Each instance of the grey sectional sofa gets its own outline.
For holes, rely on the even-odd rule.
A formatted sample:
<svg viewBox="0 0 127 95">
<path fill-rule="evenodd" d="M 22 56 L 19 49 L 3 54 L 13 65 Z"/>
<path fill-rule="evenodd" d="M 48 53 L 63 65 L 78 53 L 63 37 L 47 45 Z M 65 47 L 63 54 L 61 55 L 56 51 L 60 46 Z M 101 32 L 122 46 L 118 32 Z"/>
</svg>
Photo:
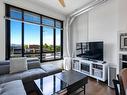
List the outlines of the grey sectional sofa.
<svg viewBox="0 0 127 95">
<path fill-rule="evenodd" d="M 23 84 L 21 80 L 16 80 L 14 81 L 9 82 L 1 84 L 0 85 L 0 95 L 27 95 L 24 88 Z"/>
<path fill-rule="evenodd" d="M 57 67 L 56 65 L 50 64 L 40 65 L 40 64 L 39 60 L 35 59 L 37 60 L 33 59 L 35 60 L 32 59 L 29 59 L 28 61 L 27 59 L 28 69 L 29 70 L 21 72 L 12 74 L 9 73 L 10 69 L 9 70 L 10 66 L 10 62 L 9 60 L 7 61 L 0 61 L 0 84 L 7 83 L 5 82 L 10 82 L 16 80 L 22 80 L 23 84 L 27 85 L 26 86 L 26 89 L 32 86 L 31 85 L 30 83 L 32 82 L 32 81 L 41 77 L 43 77 L 57 73 L 62 71 L 62 68 Z"/>
</svg>

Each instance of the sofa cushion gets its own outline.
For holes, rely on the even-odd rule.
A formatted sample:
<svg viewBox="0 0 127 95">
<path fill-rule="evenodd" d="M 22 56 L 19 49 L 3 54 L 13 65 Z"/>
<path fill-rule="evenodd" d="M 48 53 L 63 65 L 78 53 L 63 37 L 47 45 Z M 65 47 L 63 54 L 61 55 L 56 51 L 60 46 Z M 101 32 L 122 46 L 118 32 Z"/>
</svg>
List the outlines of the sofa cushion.
<svg viewBox="0 0 127 95">
<path fill-rule="evenodd" d="M 16 73 L 14 74 L 9 74 L 1 75 L 0 78 L 0 85 L 2 83 L 9 82 L 15 80 L 21 80 L 22 79 L 21 75 L 22 76 L 21 74 L 23 73 Z"/>
<path fill-rule="evenodd" d="M 32 58 L 27 58 L 28 68 L 29 69 L 40 68 L 40 60 L 36 57 Z"/>
<path fill-rule="evenodd" d="M 32 61 L 30 62 L 29 60 L 28 65 L 28 69 L 40 68 L 40 62 L 38 61 Z"/>
<path fill-rule="evenodd" d="M 10 60 L 2 60 L 4 61 L 0 61 L 0 65 L 9 65 L 10 64 Z"/>
<path fill-rule="evenodd" d="M 9 74 L 10 70 L 10 60 L 2 60 L 4 61 L 0 61 L 0 75 Z M 40 68 L 40 62 L 38 58 L 27 58 L 28 69 Z"/>
<path fill-rule="evenodd" d="M 10 70 L 9 68 L 11 67 L 8 65 L 0 65 L 0 75 L 8 74 Z"/>
<path fill-rule="evenodd" d="M 32 81 L 41 77 L 42 77 L 46 76 L 46 72 L 40 68 L 35 68 L 37 69 L 31 69 L 24 72 L 22 72 L 22 77 L 21 75 L 23 82 L 27 82 Z"/>
<path fill-rule="evenodd" d="M 27 82 L 32 81 L 41 77 L 42 77 L 46 76 L 46 72 L 40 68 L 35 68 L 37 69 L 32 69 L 22 72 L 11 74 L 1 75 L 0 78 L 0 85 L 2 83 L 9 82 L 15 80 L 23 80 L 23 82 Z"/>
<path fill-rule="evenodd" d="M 10 65 L 10 61 L 8 60 L 6 61 L 0 61 L 0 75 L 7 74 L 8 74 L 10 70 L 10 66 L 8 65 Z"/>
<path fill-rule="evenodd" d="M 27 58 L 25 57 L 21 57 L 17 58 L 11 58 L 10 61 L 10 73 L 15 73 L 27 70 L 28 69 L 27 66 Z"/>
<path fill-rule="evenodd" d="M 8 82 L 6 83 L 0 84 L 1 91 L 0 95 L 18 95 L 16 94 L 21 95 L 26 95 L 26 93 L 23 85 L 21 80 L 17 80 L 15 81 Z"/>
<path fill-rule="evenodd" d="M 61 72 L 62 70 L 62 68 L 60 68 L 57 66 L 53 64 L 45 64 L 41 65 L 41 68 L 47 72 L 47 75 L 50 75 Z"/>
</svg>

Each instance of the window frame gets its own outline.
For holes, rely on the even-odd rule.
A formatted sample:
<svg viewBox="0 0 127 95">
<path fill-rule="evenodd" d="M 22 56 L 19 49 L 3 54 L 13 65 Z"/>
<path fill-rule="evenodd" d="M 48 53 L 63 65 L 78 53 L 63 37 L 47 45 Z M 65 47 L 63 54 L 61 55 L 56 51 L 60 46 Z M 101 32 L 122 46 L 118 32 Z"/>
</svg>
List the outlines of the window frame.
<svg viewBox="0 0 127 95">
<path fill-rule="evenodd" d="M 29 12 L 40 16 L 40 25 L 39 23 L 40 27 L 40 32 L 39 30 L 40 34 L 40 62 L 46 62 L 59 60 L 63 59 L 63 21 L 59 20 L 55 18 L 43 15 L 32 11 L 17 7 L 12 5 L 6 4 L 5 5 L 5 23 L 6 27 L 5 28 L 6 32 L 5 37 L 6 35 L 6 45 L 5 43 L 6 50 L 5 52 L 6 56 L 5 56 L 6 58 L 4 59 L 9 60 L 11 58 L 10 51 L 11 46 L 11 42 L 10 37 L 11 39 L 10 35 L 11 37 L 10 23 L 11 25 L 10 20 L 11 22 L 10 17 L 11 19 L 10 14 L 10 10 L 11 8 L 15 8 L 21 10 L 22 14 L 22 20 L 16 19 L 15 20 L 21 21 L 22 26 L 21 26 L 22 28 L 21 33 L 22 31 L 22 36 L 21 38 L 22 42 L 21 46 L 22 44 L 22 56 L 23 58 L 25 54 L 24 49 L 24 22 L 32 23 L 33 24 L 37 24 L 36 22 L 34 23 L 35 22 L 24 21 L 24 12 Z M 43 48 L 42 44 L 43 46 L 43 26 L 45 26 L 52 27 L 53 29 L 53 37 L 54 53 L 54 59 L 52 60 L 43 60 L 42 58 Z M 61 29 L 61 33 L 60 37 L 61 35 L 61 41 L 60 39 L 61 45 L 60 45 L 61 47 L 61 58 L 57 59 L 56 58 L 56 28 L 57 28 L 55 24 L 55 23 L 59 21 L 61 24 L 61 28 L 58 29 Z M 54 20 L 54 27 L 49 25 L 43 25 L 42 22 L 43 17 L 44 17 Z"/>
</svg>

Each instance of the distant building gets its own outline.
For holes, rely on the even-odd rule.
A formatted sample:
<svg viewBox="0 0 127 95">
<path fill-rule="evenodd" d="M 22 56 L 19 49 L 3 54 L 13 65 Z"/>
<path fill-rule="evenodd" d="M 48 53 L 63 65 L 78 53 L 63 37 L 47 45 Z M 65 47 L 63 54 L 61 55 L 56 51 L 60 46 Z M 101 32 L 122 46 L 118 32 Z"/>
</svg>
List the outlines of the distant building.
<svg viewBox="0 0 127 95">
<path fill-rule="evenodd" d="M 27 48 L 32 49 L 39 49 L 40 47 L 40 45 L 29 45 L 29 47 Z"/>
<path fill-rule="evenodd" d="M 21 46 L 16 44 L 12 44 L 11 47 L 11 53 L 14 54 L 21 54 L 22 50 Z"/>
<path fill-rule="evenodd" d="M 28 53 L 39 53 L 40 51 L 40 45 L 29 45 L 28 48 L 25 49 L 25 52 Z"/>
</svg>

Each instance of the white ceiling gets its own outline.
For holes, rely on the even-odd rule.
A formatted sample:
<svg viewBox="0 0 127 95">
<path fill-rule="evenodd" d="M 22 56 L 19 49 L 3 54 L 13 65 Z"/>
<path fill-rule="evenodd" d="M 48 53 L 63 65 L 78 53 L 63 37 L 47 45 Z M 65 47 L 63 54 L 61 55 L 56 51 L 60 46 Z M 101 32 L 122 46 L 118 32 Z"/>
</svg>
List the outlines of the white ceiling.
<svg viewBox="0 0 127 95">
<path fill-rule="evenodd" d="M 93 1 L 96 1 L 94 0 L 65 0 L 65 3 L 66 7 L 62 7 L 58 1 L 59 0 L 29 0 L 40 5 L 44 7 L 46 7 L 57 12 L 61 13 L 65 15 L 69 15 L 70 14 L 74 11 L 80 8 L 89 3 Z"/>
</svg>

